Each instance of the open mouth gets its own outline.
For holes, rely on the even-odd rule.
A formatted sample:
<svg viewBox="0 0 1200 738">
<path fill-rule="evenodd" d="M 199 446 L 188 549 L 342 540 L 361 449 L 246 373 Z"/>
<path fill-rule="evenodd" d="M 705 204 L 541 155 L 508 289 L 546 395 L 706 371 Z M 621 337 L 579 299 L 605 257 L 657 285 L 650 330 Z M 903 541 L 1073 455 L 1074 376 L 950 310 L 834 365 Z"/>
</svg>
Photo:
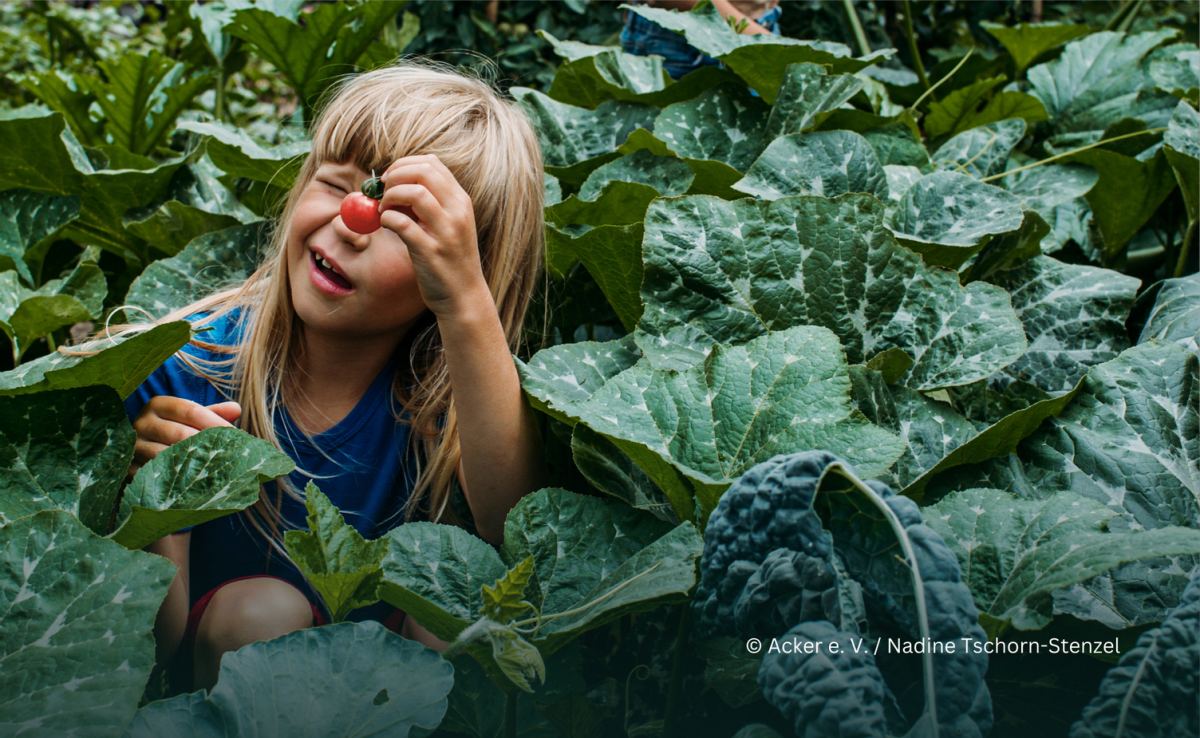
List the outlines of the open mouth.
<svg viewBox="0 0 1200 738">
<path fill-rule="evenodd" d="M 332 268 L 328 261 L 314 251 L 310 251 L 310 258 L 317 271 L 332 284 L 344 290 L 351 290 L 353 285 L 342 275 Z"/>
</svg>

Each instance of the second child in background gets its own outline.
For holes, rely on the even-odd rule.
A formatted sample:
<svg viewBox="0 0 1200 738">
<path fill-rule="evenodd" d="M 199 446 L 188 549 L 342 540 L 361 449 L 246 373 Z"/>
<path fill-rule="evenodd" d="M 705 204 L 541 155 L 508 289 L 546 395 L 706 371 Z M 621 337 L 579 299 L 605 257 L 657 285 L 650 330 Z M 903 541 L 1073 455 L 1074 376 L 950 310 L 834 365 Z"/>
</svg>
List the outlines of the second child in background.
<svg viewBox="0 0 1200 738">
<path fill-rule="evenodd" d="M 664 57 L 664 68 L 675 81 L 700 67 L 718 65 L 720 62 L 688 44 L 683 35 L 667 29 L 632 12 L 625 11 L 625 25 L 619 39 L 625 52 L 641 56 L 658 55 Z M 778 0 L 714 0 L 713 4 L 722 17 L 735 22 L 745 19 L 747 23 L 742 33 L 747 35 L 770 34 L 779 35 L 778 20 L 782 11 Z M 646 4 L 653 7 L 684 12 L 692 10 L 698 0 L 650 0 Z"/>
</svg>

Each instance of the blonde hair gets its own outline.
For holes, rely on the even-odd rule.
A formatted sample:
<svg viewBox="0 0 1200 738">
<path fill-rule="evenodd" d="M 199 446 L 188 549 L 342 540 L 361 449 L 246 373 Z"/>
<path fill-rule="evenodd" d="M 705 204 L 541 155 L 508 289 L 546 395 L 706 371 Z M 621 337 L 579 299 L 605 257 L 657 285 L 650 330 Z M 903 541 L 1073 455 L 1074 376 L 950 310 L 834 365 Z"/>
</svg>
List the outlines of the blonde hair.
<svg viewBox="0 0 1200 738">
<path fill-rule="evenodd" d="M 361 170 L 382 172 L 398 158 L 420 154 L 437 155 L 471 198 L 483 271 L 511 351 L 518 352 L 525 315 L 542 267 L 544 250 L 542 158 L 535 130 L 517 103 L 503 97 L 490 83 L 439 63 L 406 59 L 389 66 L 343 79 L 330 89 L 312 127 L 312 150 L 288 196 L 262 265 L 239 287 L 219 292 L 167 315 L 163 320 L 178 320 L 203 311 L 215 311 L 195 324 L 203 325 L 241 307 L 246 329 L 240 345 L 227 348 L 193 339 L 193 346 L 233 356 L 225 361 L 208 361 L 179 352 L 178 358 L 243 407 L 238 426 L 283 450 L 274 427 L 274 409 L 296 402 L 295 359 L 304 344 L 303 325 L 294 314 L 288 282 L 287 239 L 300 195 L 323 163 L 353 161 Z M 408 412 L 410 439 L 427 461 L 417 461 L 417 481 L 403 510 L 407 521 L 419 508 L 432 520 L 456 521 L 449 504 L 461 458 L 453 396 L 436 318 L 426 310 L 401 341 L 409 361 L 399 360 L 392 387 L 393 399 Z M 269 500 L 261 488 L 258 502 L 247 511 L 254 525 L 281 553 L 282 493 L 304 500 L 286 477 L 278 480 L 276 500 Z M 232 370 L 219 373 L 211 370 L 220 364 Z"/>
</svg>

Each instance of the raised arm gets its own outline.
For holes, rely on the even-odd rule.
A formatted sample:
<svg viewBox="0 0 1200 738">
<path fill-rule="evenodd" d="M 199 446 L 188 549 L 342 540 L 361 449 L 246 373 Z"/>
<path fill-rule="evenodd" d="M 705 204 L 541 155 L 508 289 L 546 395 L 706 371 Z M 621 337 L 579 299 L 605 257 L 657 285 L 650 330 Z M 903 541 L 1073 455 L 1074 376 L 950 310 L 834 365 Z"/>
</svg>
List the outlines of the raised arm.
<svg viewBox="0 0 1200 738">
<path fill-rule="evenodd" d="M 735 20 L 747 19 L 747 26 L 740 32 L 745 35 L 756 35 L 769 34 L 770 32 L 733 6 L 728 0 L 713 0 L 713 4 L 721 15 L 727 20 L 731 18 Z M 648 5 L 665 9 L 674 9 L 683 12 L 690 11 L 696 4 L 698 0 L 649 0 Z"/>
<path fill-rule="evenodd" d="M 462 455 L 460 479 L 480 536 L 494 545 L 502 542 L 504 520 L 522 496 L 545 486 L 546 470 L 539 430 L 523 393 L 496 308 L 482 270 L 471 200 L 445 165 L 433 155 L 400 158 L 381 176 L 386 186 L 380 205 L 382 226 L 398 234 L 408 250 L 424 302 L 437 317 L 457 415 L 458 434 Z M 413 216 L 391 207 L 405 206 Z"/>
</svg>

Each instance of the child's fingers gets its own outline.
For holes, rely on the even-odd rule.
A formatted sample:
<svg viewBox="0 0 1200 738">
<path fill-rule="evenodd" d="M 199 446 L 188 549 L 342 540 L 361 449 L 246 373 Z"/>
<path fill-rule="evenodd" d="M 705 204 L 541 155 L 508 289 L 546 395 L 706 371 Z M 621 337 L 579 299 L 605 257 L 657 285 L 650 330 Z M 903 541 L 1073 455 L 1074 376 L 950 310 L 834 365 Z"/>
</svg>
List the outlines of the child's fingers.
<svg viewBox="0 0 1200 738">
<path fill-rule="evenodd" d="M 390 206 L 407 206 L 422 221 L 431 226 L 441 222 L 444 211 L 437 199 L 431 194 L 428 188 L 420 184 L 398 184 L 388 188 L 380 201 L 380 213 L 386 212 Z"/>
<path fill-rule="evenodd" d="M 134 462 L 130 467 L 128 473 L 133 474 L 145 464 L 148 463 L 160 453 L 167 448 L 167 445 L 143 439 L 139 436 L 134 448 Z"/>
<path fill-rule="evenodd" d="M 192 401 L 174 397 L 160 396 L 150 401 L 155 404 L 154 410 L 156 415 L 163 420 L 181 424 L 198 431 L 213 427 L 227 427 L 233 424 L 211 409 Z"/>
<path fill-rule="evenodd" d="M 206 406 L 217 415 L 231 424 L 239 418 L 242 411 L 240 406 L 237 402 L 229 401 Z"/>
<path fill-rule="evenodd" d="M 380 215 L 380 226 L 395 232 L 409 249 L 410 256 L 415 253 L 434 254 L 438 248 L 438 241 L 415 220 L 398 210 L 384 210 Z"/>
<path fill-rule="evenodd" d="M 469 197 L 450 171 L 437 157 L 430 155 L 401 158 L 391 165 L 382 178 L 388 188 L 398 185 L 411 184 L 419 184 L 427 188 L 437 201 L 444 209 L 449 210 L 469 201 Z"/>
</svg>

